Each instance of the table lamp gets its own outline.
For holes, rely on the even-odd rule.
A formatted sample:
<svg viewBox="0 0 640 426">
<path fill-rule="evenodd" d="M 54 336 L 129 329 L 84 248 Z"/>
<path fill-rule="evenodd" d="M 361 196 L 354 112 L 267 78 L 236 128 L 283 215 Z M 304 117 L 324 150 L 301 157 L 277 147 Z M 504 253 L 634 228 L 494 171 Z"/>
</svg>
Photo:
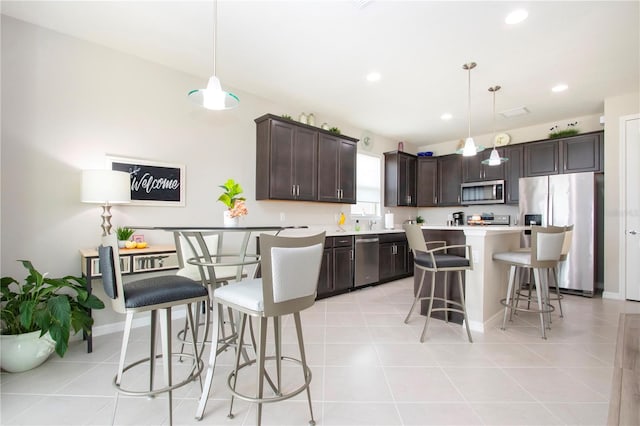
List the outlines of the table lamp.
<svg viewBox="0 0 640 426">
<path fill-rule="evenodd" d="M 117 171 L 113 170 L 83 170 L 82 175 L 81 201 L 87 203 L 96 203 L 102 205 L 102 222 L 103 236 L 109 235 L 112 227 L 111 222 L 111 205 L 127 203 L 131 202 L 130 181 L 130 176 L 128 172 Z"/>
</svg>

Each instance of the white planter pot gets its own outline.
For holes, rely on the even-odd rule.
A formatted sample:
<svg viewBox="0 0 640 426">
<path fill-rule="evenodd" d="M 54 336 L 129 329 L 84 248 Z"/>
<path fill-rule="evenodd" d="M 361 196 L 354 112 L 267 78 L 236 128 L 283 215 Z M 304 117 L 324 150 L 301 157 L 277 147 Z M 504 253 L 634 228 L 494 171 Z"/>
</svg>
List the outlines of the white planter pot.
<svg viewBox="0 0 640 426">
<path fill-rule="evenodd" d="M 230 213 L 227 209 L 227 211 L 224 211 L 224 217 L 223 215 L 224 221 L 224 226 L 227 227 L 238 227 L 239 225 L 239 217 L 233 217 L 233 219 L 230 215 Z"/>
<path fill-rule="evenodd" d="M 0 335 L 0 367 L 5 370 L 13 373 L 26 371 L 34 368 L 44 363 L 53 352 L 55 348 L 55 343 L 50 337 L 48 333 L 40 338 L 40 331 L 16 335 Z"/>
</svg>

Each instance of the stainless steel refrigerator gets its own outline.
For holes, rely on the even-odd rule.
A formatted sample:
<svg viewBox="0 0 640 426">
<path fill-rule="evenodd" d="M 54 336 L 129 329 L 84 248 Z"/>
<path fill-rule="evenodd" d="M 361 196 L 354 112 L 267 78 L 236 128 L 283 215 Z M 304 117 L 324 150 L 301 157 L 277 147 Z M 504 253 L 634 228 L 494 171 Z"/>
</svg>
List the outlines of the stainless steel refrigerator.
<svg viewBox="0 0 640 426">
<path fill-rule="evenodd" d="M 603 175 L 591 173 L 575 173 L 548 176 L 521 178 L 519 182 L 519 222 L 524 225 L 534 222 L 539 225 L 567 226 L 573 224 L 574 228 L 572 245 L 566 262 L 561 263 L 559 269 L 559 288 L 591 297 L 599 286 L 595 283 L 599 281 L 601 258 L 602 227 L 600 221 L 602 215 L 598 213 L 602 206 Z M 525 245 L 529 244 L 525 236 Z"/>
</svg>

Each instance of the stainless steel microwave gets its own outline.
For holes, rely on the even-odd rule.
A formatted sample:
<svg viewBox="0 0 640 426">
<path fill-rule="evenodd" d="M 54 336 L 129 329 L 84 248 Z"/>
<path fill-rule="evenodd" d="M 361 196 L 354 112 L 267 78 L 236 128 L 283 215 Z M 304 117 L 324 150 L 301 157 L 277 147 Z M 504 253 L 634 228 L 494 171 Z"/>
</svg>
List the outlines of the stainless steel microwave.
<svg viewBox="0 0 640 426">
<path fill-rule="evenodd" d="M 489 181 L 465 183 L 461 184 L 461 204 L 465 205 L 488 204 L 500 204 L 505 203 L 505 184 L 504 180 L 495 180 L 493 181 Z"/>
</svg>

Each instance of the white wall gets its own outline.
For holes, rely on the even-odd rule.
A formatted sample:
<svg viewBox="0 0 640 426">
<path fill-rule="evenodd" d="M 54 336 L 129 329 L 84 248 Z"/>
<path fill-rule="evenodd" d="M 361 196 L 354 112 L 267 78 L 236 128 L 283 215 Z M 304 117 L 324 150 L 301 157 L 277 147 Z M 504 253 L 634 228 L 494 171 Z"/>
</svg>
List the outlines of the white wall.
<svg viewBox="0 0 640 426">
<path fill-rule="evenodd" d="M 246 225 L 280 224 L 280 212 L 286 212 L 286 224 L 332 224 L 336 213 L 350 210 L 347 204 L 255 201 L 255 118 L 267 113 L 298 116 L 299 112 L 229 87 L 241 100 L 240 108 L 231 111 L 211 112 L 192 105 L 186 97 L 188 91 L 205 85 L 207 81 L 138 58 L 2 16 L 2 126 L 1 215 L 2 275 L 25 276 L 15 259 L 31 259 L 37 268 L 55 275 L 80 273 L 79 248 L 97 246 L 101 233 L 100 206 L 80 203 L 80 170 L 105 167 L 105 153 L 186 165 L 186 207 L 150 207 L 116 206 L 112 208 L 114 225 L 181 225 L 206 226 L 222 225 L 223 205 L 216 201 L 221 191 L 217 186 L 232 177 L 244 186 L 249 212 Z M 363 132 L 335 118 L 316 115 L 316 122 L 328 122 L 341 128 L 343 134 L 359 138 Z M 396 142 L 375 135 L 374 151 L 379 153 L 396 148 Z M 170 234 L 144 232 L 150 242 L 172 242 Z"/>
</svg>

